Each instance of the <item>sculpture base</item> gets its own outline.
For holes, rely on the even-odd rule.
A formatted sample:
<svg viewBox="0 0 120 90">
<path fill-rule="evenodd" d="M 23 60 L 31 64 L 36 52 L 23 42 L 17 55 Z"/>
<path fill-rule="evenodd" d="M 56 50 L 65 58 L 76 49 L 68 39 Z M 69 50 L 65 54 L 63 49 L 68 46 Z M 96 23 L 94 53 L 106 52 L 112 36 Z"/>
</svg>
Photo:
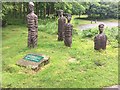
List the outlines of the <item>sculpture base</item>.
<svg viewBox="0 0 120 90">
<path fill-rule="evenodd" d="M 39 54 L 27 54 L 24 58 L 20 60 L 16 63 L 17 65 L 22 66 L 27 68 L 28 67 L 35 71 L 37 71 L 43 66 L 49 63 L 49 59 L 51 59 L 45 55 L 41 54 L 37 55 Z"/>
</svg>

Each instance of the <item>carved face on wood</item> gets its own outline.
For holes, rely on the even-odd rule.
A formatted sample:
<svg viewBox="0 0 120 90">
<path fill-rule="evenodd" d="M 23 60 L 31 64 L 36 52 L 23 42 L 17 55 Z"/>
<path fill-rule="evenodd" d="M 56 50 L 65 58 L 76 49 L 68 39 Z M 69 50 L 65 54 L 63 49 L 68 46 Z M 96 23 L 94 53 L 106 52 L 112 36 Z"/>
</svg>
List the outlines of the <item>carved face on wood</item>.
<svg viewBox="0 0 120 90">
<path fill-rule="evenodd" d="M 72 16 L 73 15 L 69 14 L 67 16 L 68 23 L 70 23 Z"/>
<path fill-rule="evenodd" d="M 104 29 L 104 24 L 100 24 L 99 27 L 98 25 L 100 33 L 102 33 Z"/>
<path fill-rule="evenodd" d="M 33 2 L 29 2 L 29 8 L 30 12 L 34 11 L 34 3 Z"/>
<path fill-rule="evenodd" d="M 63 10 L 61 10 L 60 13 L 60 18 L 63 14 Z"/>
</svg>

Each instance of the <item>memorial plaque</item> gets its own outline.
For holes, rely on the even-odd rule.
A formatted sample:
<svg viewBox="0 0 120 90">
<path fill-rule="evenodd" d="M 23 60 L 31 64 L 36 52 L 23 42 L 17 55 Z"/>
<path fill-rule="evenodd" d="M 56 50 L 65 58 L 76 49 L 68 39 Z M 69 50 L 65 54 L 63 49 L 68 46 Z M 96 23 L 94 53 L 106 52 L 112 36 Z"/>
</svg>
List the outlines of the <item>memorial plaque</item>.
<svg viewBox="0 0 120 90">
<path fill-rule="evenodd" d="M 40 62 L 44 57 L 39 55 L 29 54 L 27 55 L 22 59 L 35 62 Z"/>
<path fill-rule="evenodd" d="M 41 68 L 40 67 L 49 63 L 49 59 L 51 59 L 47 56 L 42 54 L 27 54 L 25 57 L 17 62 L 17 65 L 27 67 L 29 67 L 34 70 L 37 71 Z"/>
</svg>

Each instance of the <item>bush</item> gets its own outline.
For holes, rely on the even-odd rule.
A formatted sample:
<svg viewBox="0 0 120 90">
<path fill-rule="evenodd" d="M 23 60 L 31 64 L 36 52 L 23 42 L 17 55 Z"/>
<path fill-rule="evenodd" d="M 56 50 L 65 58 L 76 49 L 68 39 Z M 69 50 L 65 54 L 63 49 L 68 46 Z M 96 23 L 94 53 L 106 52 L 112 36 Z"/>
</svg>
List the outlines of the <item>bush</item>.
<svg viewBox="0 0 120 90">
<path fill-rule="evenodd" d="M 105 28 L 104 32 L 107 36 L 109 40 L 114 41 L 115 40 L 119 40 L 118 29 L 117 27 L 112 27 L 114 28 Z M 94 29 L 84 30 L 81 32 L 82 37 L 84 38 L 88 37 L 86 38 L 91 38 L 95 36 L 95 35 L 99 33 L 97 29 L 95 27 Z"/>
<path fill-rule="evenodd" d="M 72 34 L 74 35 L 78 35 L 78 30 L 75 28 L 73 28 Z"/>
<path fill-rule="evenodd" d="M 96 35 L 98 32 L 96 29 L 91 29 L 87 30 L 83 30 L 82 32 L 82 36 L 83 38 L 87 37 L 90 38 Z"/>
<path fill-rule="evenodd" d="M 112 41 L 117 40 L 118 40 L 119 36 L 118 35 L 118 27 L 115 27 L 111 28 L 106 28 L 105 31 L 106 36 L 107 34 L 108 39 Z"/>
</svg>

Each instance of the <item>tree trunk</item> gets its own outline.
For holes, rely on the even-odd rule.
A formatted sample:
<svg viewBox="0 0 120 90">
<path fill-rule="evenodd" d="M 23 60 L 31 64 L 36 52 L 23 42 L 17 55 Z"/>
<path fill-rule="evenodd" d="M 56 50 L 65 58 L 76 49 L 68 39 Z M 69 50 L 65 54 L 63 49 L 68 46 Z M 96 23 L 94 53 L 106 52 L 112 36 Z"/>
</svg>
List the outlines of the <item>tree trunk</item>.
<svg viewBox="0 0 120 90">
<path fill-rule="evenodd" d="M 26 3 L 24 1 L 23 6 L 23 20 L 25 23 L 26 19 Z"/>
<path fill-rule="evenodd" d="M 51 13 L 51 14 L 55 13 L 54 4 L 52 1 L 51 6 L 51 11 L 50 9 Z"/>
<path fill-rule="evenodd" d="M 35 2 L 35 8 L 36 6 L 35 11 L 35 12 L 37 15 L 38 17 L 38 4 L 39 3 Z"/>
<path fill-rule="evenodd" d="M 40 2 L 38 2 L 38 9 L 37 14 L 39 18 L 40 16 Z"/>
<path fill-rule="evenodd" d="M 16 18 L 16 5 L 15 7 L 16 3 L 14 1 L 13 4 L 13 8 L 14 6 L 13 13 L 14 18 Z"/>
<path fill-rule="evenodd" d="M 20 10 L 19 17 L 22 18 L 22 1 L 19 6 L 19 12 Z"/>
<path fill-rule="evenodd" d="M 50 7 L 47 7 L 47 14 L 49 17 L 50 13 Z"/>
<path fill-rule="evenodd" d="M 25 3 L 23 3 L 23 18 L 25 18 Z"/>
<path fill-rule="evenodd" d="M 81 14 L 79 10 L 79 19 Z"/>
<path fill-rule="evenodd" d="M 29 9 L 27 1 L 26 3 L 26 8 L 25 6 L 26 10 L 26 16 L 29 12 Z"/>
<path fill-rule="evenodd" d="M 46 4 L 45 2 L 44 11 L 44 18 L 46 18 Z"/>
<path fill-rule="evenodd" d="M 36 9 L 36 13 L 39 18 L 39 2 L 35 2 L 37 3 Z"/>
</svg>

